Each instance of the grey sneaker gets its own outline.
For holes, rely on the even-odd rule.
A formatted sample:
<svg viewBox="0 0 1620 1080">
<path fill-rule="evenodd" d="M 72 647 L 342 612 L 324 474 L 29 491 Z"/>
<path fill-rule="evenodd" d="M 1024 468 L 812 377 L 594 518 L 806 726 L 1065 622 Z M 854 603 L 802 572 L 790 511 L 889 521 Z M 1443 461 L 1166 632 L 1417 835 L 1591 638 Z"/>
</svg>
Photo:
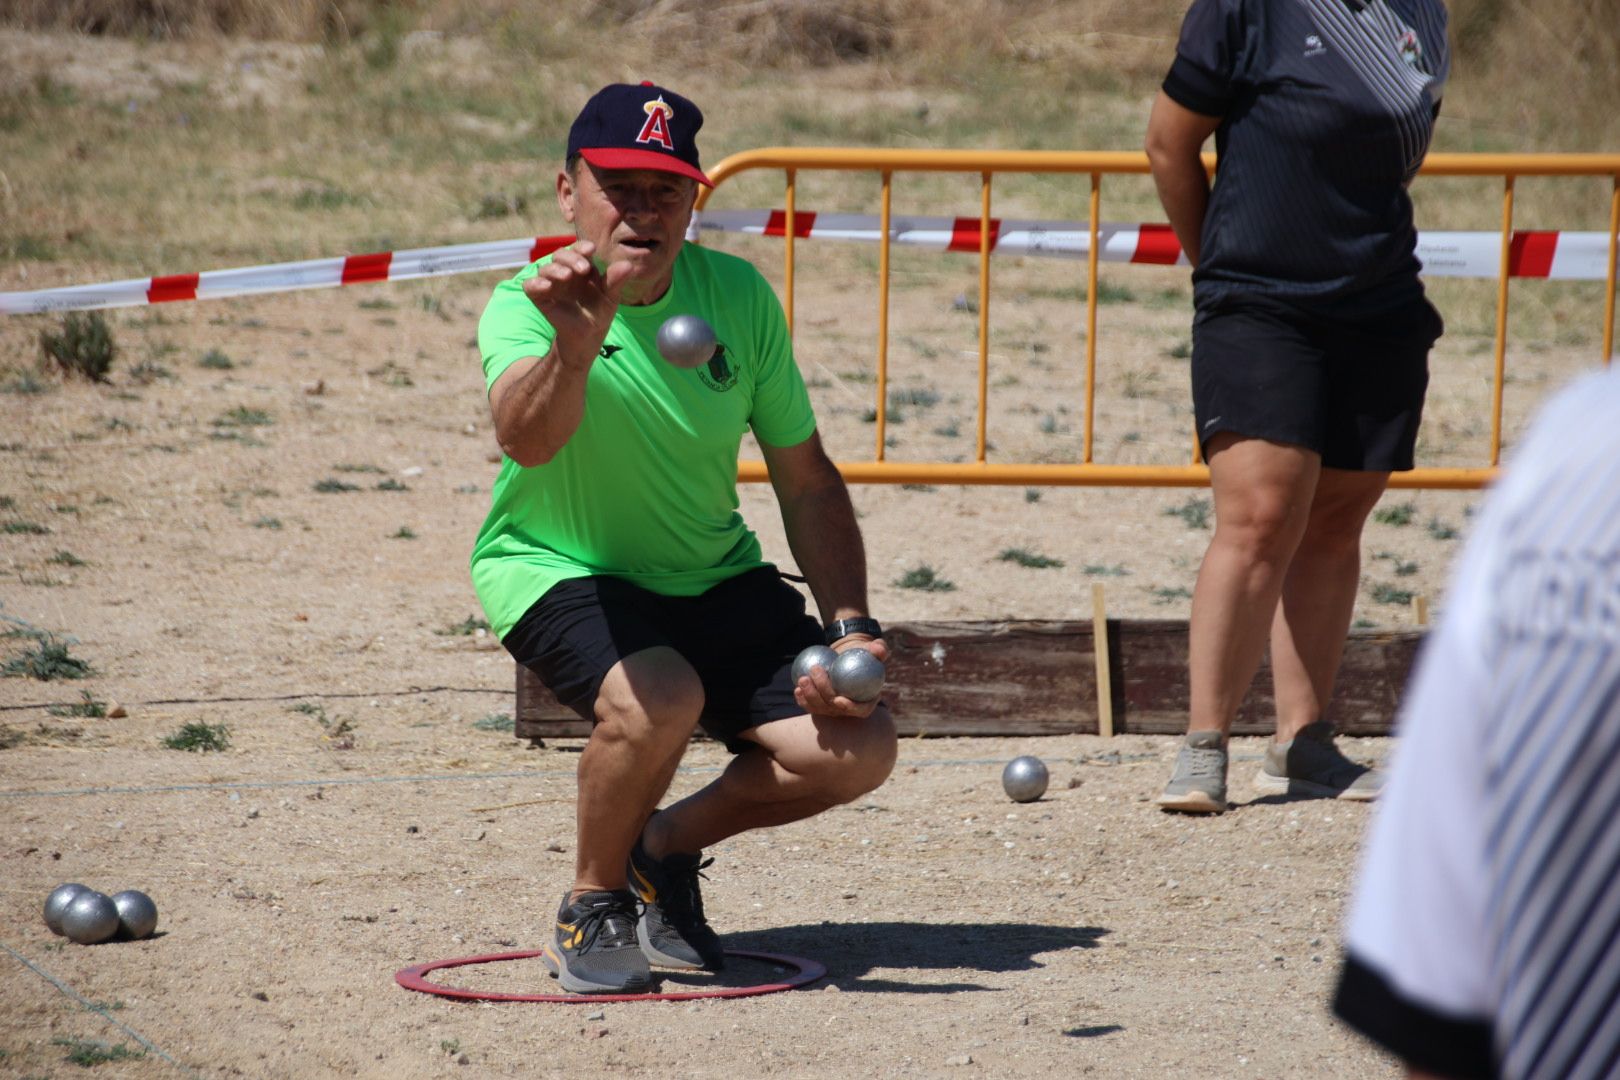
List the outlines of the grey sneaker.
<svg viewBox="0 0 1620 1080">
<path fill-rule="evenodd" d="M 1261 794 L 1307 796 L 1367 801 L 1377 798 L 1384 784 L 1384 773 L 1350 760 L 1335 746 L 1332 726 L 1327 721 L 1318 721 L 1302 729 L 1294 739 L 1286 743 L 1271 743 L 1267 750 L 1263 765 L 1256 778 L 1255 787 Z"/>
<path fill-rule="evenodd" d="M 571 903 L 565 894 L 553 935 L 543 944 L 541 960 L 566 991 L 576 994 L 632 994 L 650 991 L 654 981 L 635 934 L 639 906 L 634 894 L 627 890 L 587 892 Z"/>
<path fill-rule="evenodd" d="M 1156 801 L 1159 806 L 1168 811 L 1217 814 L 1227 809 L 1226 793 L 1227 753 L 1224 736 L 1218 731 L 1201 731 L 1187 734 L 1178 755 L 1171 780 Z"/>
</svg>

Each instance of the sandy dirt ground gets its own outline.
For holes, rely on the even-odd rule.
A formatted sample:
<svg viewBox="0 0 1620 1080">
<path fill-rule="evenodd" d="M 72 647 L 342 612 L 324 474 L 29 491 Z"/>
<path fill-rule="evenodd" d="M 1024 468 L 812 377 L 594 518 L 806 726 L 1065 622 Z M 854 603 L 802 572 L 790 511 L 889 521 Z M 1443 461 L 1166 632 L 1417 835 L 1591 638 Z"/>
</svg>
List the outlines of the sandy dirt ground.
<svg viewBox="0 0 1620 1080">
<path fill-rule="evenodd" d="M 1390 1064 L 1335 1025 L 1324 1009 L 1337 962 L 1336 932 L 1367 807 L 1250 798 L 1261 741 L 1235 742 L 1234 811 L 1215 821 L 1169 817 L 1150 805 L 1174 755 L 1169 737 L 907 740 L 893 780 L 859 803 L 769 834 L 741 836 L 714 850 L 708 909 L 732 948 L 801 955 L 826 964 L 827 977 L 809 988 L 748 1000 L 593 1006 L 458 1003 L 400 989 L 394 971 L 430 960 L 536 948 L 571 868 L 574 742 L 535 748 L 500 729 L 512 712 L 512 662 L 477 626 L 464 560 L 497 467 L 470 337 L 486 281 L 326 292 L 125 312 L 113 320 L 124 354 L 108 385 L 43 377 L 45 393 L 4 395 L 4 513 L 2 548 L 6 659 L 27 655 L 33 630 L 59 634 L 95 671 L 86 681 L 0 679 L 0 818 L 4 823 L 0 1062 L 9 1076 L 74 1076 L 74 1051 L 143 1054 L 98 1065 L 102 1075 L 384 1076 L 637 1074 L 918 1075 L 1393 1075 Z M 864 487 L 855 491 L 871 550 L 874 611 L 886 618 L 1088 617 L 1091 580 L 1107 580 L 1123 616 L 1180 616 L 1206 533 L 1173 511 L 1197 492 Z M 50 936 L 39 914 L 46 893 L 63 881 L 148 891 L 162 912 L 155 939 L 83 948 Z M 801 354 L 835 455 L 855 459 L 872 452 L 856 394 L 871 395 L 832 326 L 803 315 Z M 1014 805 L 999 789 L 1001 764 L 1021 751 L 1041 755 L 1054 777 L 1043 801 Z M 452 984 L 543 993 L 550 983 L 536 960 L 445 973 Z M 775 557 L 787 560 L 766 487 L 746 487 L 743 505 Z M 1003 453 L 1042 433 L 1037 415 L 1008 404 L 995 414 Z M 1000 389 L 1035 403 L 1075 375 L 1056 361 Z M 186 753 L 163 745 L 186 724 L 224 725 L 228 749 Z M 725 754 L 700 742 L 676 782 L 677 794 L 706 782 Z M 973 423 L 941 365 L 933 427 Z M 926 563 L 957 585 L 947 592 L 899 588 L 900 572 Z M 37 319 L 0 324 L 8 355 L 28 355 Z M 87 694 L 128 712 L 111 718 L 54 716 Z M 1461 522 L 1459 497 L 1398 496 Z M 1011 546 L 1064 562 L 1036 570 L 997 556 Z M 1412 556 L 1432 575 L 1454 541 Z M 1366 740 L 1352 750 L 1378 760 L 1388 740 Z"/>
</svg>

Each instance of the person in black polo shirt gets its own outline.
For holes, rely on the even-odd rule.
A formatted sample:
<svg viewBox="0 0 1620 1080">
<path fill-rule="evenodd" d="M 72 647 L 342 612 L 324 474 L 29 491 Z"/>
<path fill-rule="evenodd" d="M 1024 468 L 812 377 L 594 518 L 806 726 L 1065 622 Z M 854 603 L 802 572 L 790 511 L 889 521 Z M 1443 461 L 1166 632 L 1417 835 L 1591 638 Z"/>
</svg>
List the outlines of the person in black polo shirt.
<svg viewBox="0 0 1620 1080">
<path fill-rule="evenodd" d="M 1196 428 L 1210 471 L 1217 525 L 1194 587 L 1190 628 L 1190 720 L 1172 779 L 1157 803 L 1167 810 L 1217 814 L 1226 808 L 1226 738 L 1270 638 L 1278 730 L 1255 784 L 1260 793 L 1372 799 L 1383 778 L 1341 754 L 1323 714 L 1339 664 L 1359 582 L 1361 529 L 1393 470 L 1410 469 L 1427 381 L 1427 355 L 1443 327 L 1420 282 L 1408 185 L 1427 151 L 1448 67 L 1445 7 L 1437 0 L 1195 0 L 1184 20 L 1176 57 L 1152 109 L 1145 143 L 1161 201 L 1194 269 L 1192 381 Z M 1211 186 L 1199 154 L 1209 134 L 1216 137 L 1218 172 Z"/>
</svg>

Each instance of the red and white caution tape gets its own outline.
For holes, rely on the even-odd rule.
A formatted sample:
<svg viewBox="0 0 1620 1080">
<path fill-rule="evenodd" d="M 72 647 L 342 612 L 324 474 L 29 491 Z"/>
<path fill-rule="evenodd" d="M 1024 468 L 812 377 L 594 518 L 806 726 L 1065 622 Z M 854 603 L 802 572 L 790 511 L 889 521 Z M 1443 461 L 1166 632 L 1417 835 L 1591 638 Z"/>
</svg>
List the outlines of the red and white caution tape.
<svg viewBox="0 0 1620 1080">
<path fill-rule="evenodd" d="M 572 236 L 551 236 L 386 252 L 24 292 L 0 292 L 0 315 L 132 306 L 173 301 L 218 298 L 522 267 L 573 240 Z M 1512 235 L 1509 273 L 1516 277 L 1573 280 L 1607 280 L 1610 238 L 1601 232 L 1525 231 Z M 1500 234 L 1495 232 L 1432 232 L 1419 235 L 1417 251 L 1427 276 L 1493 278 L 1500 272 Z M 990 219 L 990 250 L 996 254 L 1080 258 L 1089 256 L 1089 229 L 1084 223 Z M 1100 224 L 1098 260 L 1133 264 L 1186 265 L 1180 246 L 1167 224 Z M 978 218 L 892 216 L 890 243 L 927 250 L 977 253 L 981 248 Z M 795 214 L 794 235 L 798 238 L 877 242 L 881 234 L 876 216 L 802 211 Z M 695 218 L 691 236 L 720 233 L 786 236 L 785 211 L 705 211 Z"/>
<path fill-rule="evenodd" d="M 1523 231 L 1513 234 L 1510 255 L 1510 276 L 1575 280 L 1607 280 L 1609 237 L 1599 232 Z M 1497 232 L 1427 232 L 1419 235 L 1417 253 L 1426 276 L 1495 278 L 1500 271 L 1501 235 Z M 997 254 L 1084 258 L 1090 254 L 1089 226 L 1074 222 L 1025 221 L 990 219 L 990 250 Z M 1098 260 L 1105 262 L 1170 265 L 1187 265 L 1179 244 L 1168 225 L 1100 223 Z M 979 218 L 891 216 L 890 243 L 938 251 L 979 252 L 981 236 Z M 832 214 L 800 211 L 795 214 L 794 235 L 799 238 L 877 242 L 881 238 L 880 219 L 872 215 Z M 770 236 L 786 236 L 786 212 L 774 211 L 705 211 L 696 223 L 699 232 L 731 232 Z"/>
<path fill-rule="evenodd" d="M 405 250 L 156 277 L 27 292 L 0 292 L 0 315 L 121 307 L 183 300 L 210 299 L 383 281 L 396 281 L 469 272 L 521 267 L 575 240 L 573 236 L 554 236 Z"/>
</svg>

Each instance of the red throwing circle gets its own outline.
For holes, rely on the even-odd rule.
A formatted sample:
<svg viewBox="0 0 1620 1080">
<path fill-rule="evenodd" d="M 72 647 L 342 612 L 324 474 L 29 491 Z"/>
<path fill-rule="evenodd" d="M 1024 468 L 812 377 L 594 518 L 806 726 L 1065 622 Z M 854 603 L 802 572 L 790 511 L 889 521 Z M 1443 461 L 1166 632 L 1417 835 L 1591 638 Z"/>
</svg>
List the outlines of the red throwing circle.
<svg viewBox="0 0 1620 1080">
<path fill-rule="evenodd" d="M 657 991 L 634 994 L 512 993 L 451 987 L 429 981 L 425 975 L 436 970 L 539 957 L 542 950 L 531 950 L 435 961 L 404 968 L 395 973 L 395 981 L 406 989 L 462 1000 L 583 1004 L 596 1002 L 677 1001 L 710 998 L 735 998 L 767 994 L 801 987 L 822 978 L 826 973 L 824 965 L 812 960 L 784 955 L 750 951 L 726 950 L 727 957 L 756 961 L 795 969 L 795 973 L 784 980 L 750 986 L 672 991 Z"/>
</svg>

